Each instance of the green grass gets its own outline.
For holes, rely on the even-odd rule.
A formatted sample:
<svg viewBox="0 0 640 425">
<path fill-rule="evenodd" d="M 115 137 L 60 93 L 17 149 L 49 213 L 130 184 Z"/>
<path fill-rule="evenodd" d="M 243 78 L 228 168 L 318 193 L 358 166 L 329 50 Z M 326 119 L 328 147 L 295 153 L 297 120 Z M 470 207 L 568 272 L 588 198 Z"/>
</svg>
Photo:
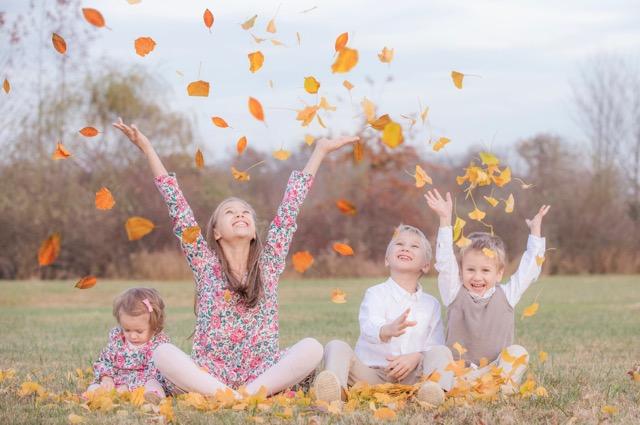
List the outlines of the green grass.
<svg viewBox="0 0 640 425">
<path fill-rule="evenodd" d="M 536 400 L 508 399 L 492 403 L 476 403 L 440 411 L 427 411 L 411 406 L 399 415 L 398 423 L 560 423 L 640 423 L 640 383 L 633 383 L 625 373 L 635 363 L 640 362 L 640 284 L 637 276 L 577 276 L 544 278 L 529 290 L 517 308 L 517 341 L 532 353 L 532 370 L 539 382 L 547 388 L 550 397 Z M 109 413 L 86 412 L 76 404 L 60 403 L 38 404 L 30 397 L 21 398 L 16 395 L 16 387 L 29 376 L 53 392 L 80 391 L 76 380 L 68 378 L 67 373 L 78 367 L 89 367 L 101 348 L 114 321 L 111 315 L 111 301 L 117 293 L 130 286 L 154 286 L 160 291 L 168 307 L 167 330 L 175 343 L 189 353 L 191 343 L 188 338 L 194 327 L 192 282 L 158 282 L 102 281 L 90 290 L 76 290 L 71 282 L 43 281 L 23 282 L 1 281 L 0 289 L 0 369 L 14 368 L 17 372 L 16 380 L 0 383 L 0 423 L 65 424 L 70 412 L 85 416 L 89 422 L 103 424 L 146 423 L 149 417 L 130 409 L 126 416 Z M 357 318 L 359 303 L 366 288 L 382 279 L 342 279 L 283 281 L 280 287 L 280 304 L 281 346 L 287 346 L 306 336 L 316 337 L 323 344 L 336 337 L 354 344 L 359 333 Z M 178 409 L 175 414 L 179 423 L 244 423 L 248 417 L 236 412 L 203 413 L 190 409 Z M 377 423 L 367 411 L 337 417 L 323 416 L 322 423 L 345 424 Z M 520 321 L 521 310 L 532 302 L 539 292 L 540 311 L 533 317 Z M 339 305 L 329 302 L 330 291 L 337 286 L 347 292 L 348 303 Z M 604 404 L 619 408 L 618 413 L 610 417 L 599 412 Z M 549 352 L 549 360 L 544 365 L 538 365 L 536 353 L 541 350 Z M 434 280 L 424 281 L 424 289 L 433 295 L 437 293 Z M 307 423 L 307 417 L 298 417 L 292 423 Z M 267 421 L 280 422 L 278 418 L 266 417 Z"/>
</svg>

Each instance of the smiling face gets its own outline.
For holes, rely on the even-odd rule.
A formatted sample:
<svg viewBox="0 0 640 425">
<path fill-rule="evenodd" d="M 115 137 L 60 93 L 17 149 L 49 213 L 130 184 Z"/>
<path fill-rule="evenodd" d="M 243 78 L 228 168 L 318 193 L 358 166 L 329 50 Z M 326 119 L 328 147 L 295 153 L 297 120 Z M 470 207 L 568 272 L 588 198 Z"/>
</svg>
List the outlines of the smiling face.
<svg viewBox="0 0 640 425">
<path fill-rule="evenodd" d="M 462 259 L 462 276 L 463 286 L 473 294 L 483 296 L 489 290 L 502 280 L 504 269 L 495 258 L 491 258 L 481 251 L 476 249 L 471 249 L 464 252 Z"/>
<path fill-rule="evenodd" d="M 216 240 L 222 239 L 227 241 L 235 239 L 244 239 L 251 240 L 256 237 L 255 220 L 254 214 L 252 208 L 246 203 L 237 199 L 233 199 L 225 202 L 218 207 L 218 211 L 215 217 L 214 236 Z"/>
<path fill-rule="evenodd" d="M 427 249 L 425 245 L 426 241 L 417 234 L 411 231 L 400 231 L 392 240 L 388 246 L 384 264 L 389 267 L 392 272 L 406 272 L 427 273 L 429 269 L 429 265 Z"/>
<path fill-rule="evenodd" d="M 150 314 L 146 313 L 134 316 L 121 312 L 120 313 L 118 319 L 120 325 L 124 332 L 125 339 L 133 345 L 142 345 L 149 341 L 153 337 L 153 332 L 150 325 Z"/>
</svg>

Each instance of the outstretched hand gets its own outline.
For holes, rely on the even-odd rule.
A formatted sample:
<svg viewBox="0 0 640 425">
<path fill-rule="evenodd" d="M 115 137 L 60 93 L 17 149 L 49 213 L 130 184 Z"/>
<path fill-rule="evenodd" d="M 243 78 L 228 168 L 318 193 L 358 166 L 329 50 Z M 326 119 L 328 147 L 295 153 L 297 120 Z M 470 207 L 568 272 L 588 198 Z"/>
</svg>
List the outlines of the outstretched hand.
<svg viewBox="0 0 640 425">
<path fill-rule="evenodd" d="M 440 226 L 443 227 L 450 226 L 451 224 L 453 208 L 453 204 L 451 195 L 448 191 L 443 199 L 437 188 L 429 191 L 424 195 L 430 208 L 437 214 L 440 219 Z"/>
<path fill-rule="evenodd" d="M 144 152 L 146 148 L 150 146 L 150 143 L 147 137 L 137 128 L 135 124 L 130 125 L 126 125 L 119 116 L 118 122 L 111 124 L 116 128 L 122 131 L 129 139 L 133 144 L 137 146 L 140 150 Z"/>
<path fill-rule="evenodd" d="M 316 143 L 316 149 L 320 150 L 326 154 L 338 149 L 347 144 L 356 142 L 360 138 L 356 136 L 342 136 L 334 139 L 329 139 L 325 138 L 319 139 Z"/>
<path fill-rule="evenodd" d="M 534 236 L 541 237 L 541 225 L 543 217 L 546 215 L 550 208 L 550 205 L 542 205 L 539 210 L 537 214 L 531 219 L 526 219 L 526 224 L 530 229 L 530 233 Z"/>
<path fill-rule="evenodd" d="M 405 328 L 414 326 L 418 323 L 415 321 L 411 321 L 407 320 L 408 316 L 410 312 L 410 308 L 408 308 L 399 316 L 393 321 L 385 325 L 380 328 L 380 338 L 383 342 L 387 342 L 393 337 L 397 337 L 404 334 L 406 332 Z"/>
</svg>

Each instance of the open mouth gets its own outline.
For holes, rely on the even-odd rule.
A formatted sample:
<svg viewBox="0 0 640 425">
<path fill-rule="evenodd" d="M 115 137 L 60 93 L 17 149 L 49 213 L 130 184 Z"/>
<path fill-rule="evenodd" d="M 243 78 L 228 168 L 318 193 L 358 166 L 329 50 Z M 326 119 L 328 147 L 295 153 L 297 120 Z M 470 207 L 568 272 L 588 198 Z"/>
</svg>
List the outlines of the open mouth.
<svg viewBox="0 0 640 425">
<path fill-rule="evenodd" d="M 234 227 L 248 227 L 248 223 L 246 221 L 240 220 L 235 222 L 231 225 Z"/>
<path fill-rule="evenodd" d="M 485 288 L 486 286 L 486 284 L 482 283 L 470 283 L 471 288 L 477 290 L 481 290 Z"/>
<path fill-rule="evenodd" d="M 412 261 L 412 258 L 409 256 L 404 254 L 400 254 L 396 257 L 400 260 L 403 261 Z"/>
</svg>

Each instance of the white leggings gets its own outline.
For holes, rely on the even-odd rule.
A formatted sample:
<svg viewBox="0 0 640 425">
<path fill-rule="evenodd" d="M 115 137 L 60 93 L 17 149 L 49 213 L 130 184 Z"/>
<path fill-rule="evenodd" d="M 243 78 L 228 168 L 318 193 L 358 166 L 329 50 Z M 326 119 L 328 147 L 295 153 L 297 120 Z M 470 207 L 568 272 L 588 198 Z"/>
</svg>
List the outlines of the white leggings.
<svg viewBox="0 0 640 425">
<path fill-rule="evenodd" d="M 256 394 L 262 386 L 266 387 L 268 396 L 274 394 L 291 387 L 299 382 L 311 373 L 315 369 L 322 359 L 323 353 L 323 347 L 318 341 L 312 338 L 305 338 L 289 348 L 286 354 L 274 365 L 246 386 L 247 393 Z M 156 366 L 163 375 L 176 386 L 178 392 L 194 392 L 209 395 L 215 394 L 219 390 L 225 390 L 229 387 L 202 369 L 185 353 L 177 347 L 168 343 L 159 345 L 154 351 L 153 359 Z"/>
</svg>

